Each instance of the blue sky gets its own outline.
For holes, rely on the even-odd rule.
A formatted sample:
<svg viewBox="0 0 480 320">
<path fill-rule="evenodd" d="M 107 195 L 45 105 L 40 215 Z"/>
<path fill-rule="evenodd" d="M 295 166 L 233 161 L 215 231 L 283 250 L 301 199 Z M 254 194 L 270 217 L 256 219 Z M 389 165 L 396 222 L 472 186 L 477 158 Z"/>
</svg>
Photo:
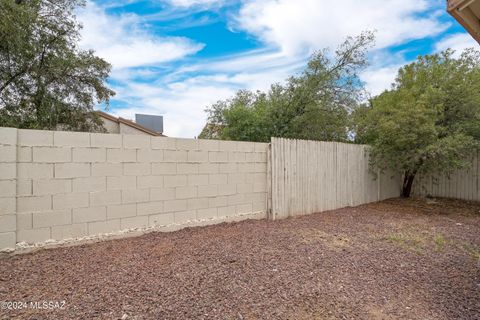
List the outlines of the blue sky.
<svg viewBox="0 0 480 320">
<path fill-rule="evenodd" d="M 132 119 L 135 113 L 147 113 L 164 115 L 165 135 L 177 137 L 193 137 L 198 135 L 205 123 L 205 108 L 218 100 L 230 97 L 239 89 L 267 90 L 269 86 L 301 71 L 312 52 L 325 48 L 334 48 L 349 35 L 357 35 L 363 30 L 376 30 L 376 46 L 369 53 L 370 66 L 362 72 L 361 77 L 372 96 L 389 87 L 399 67 L 415 59 L 418 55 L 437 52 L 450 47 L 459 52 L 468 47 L 478 47 L 477 43 L 446 13 L 444 0 L 345 0 L 341 1 L 321 0 L 159 0 L 149 1 L 123 0 L 91 1 L 76 14 L 83 25 L 81 47 L 95 50 L 97 54 L 111 63 L 113 67 L 108 83 L 117 93 L 111 103 L 109 113 Z"/>
</svg>

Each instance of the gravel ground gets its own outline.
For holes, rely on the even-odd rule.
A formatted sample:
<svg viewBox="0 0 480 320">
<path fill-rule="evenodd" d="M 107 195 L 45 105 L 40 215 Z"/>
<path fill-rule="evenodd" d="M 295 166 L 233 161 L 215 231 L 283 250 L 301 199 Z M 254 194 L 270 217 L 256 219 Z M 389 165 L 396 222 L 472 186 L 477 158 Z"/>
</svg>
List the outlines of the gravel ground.
<svg viewBox="0 0 480 320">
<path fill-rule="evenodd" d="M 278 221 L 251 221 L 198 228 L 192 228 L 170 233 L 152 233 L 144 236 L 72 247 L 43 250 L 28 254 L 0 258 L 0 301 L 41 302 L 66 301 L 62 309 L 36 309 L 29 305 L 23 310 L 0 310 L 0 317 L 6 319 L 296 319 L 480 319 L 480 204 L 449 200 L 426 201 L 394 199 L 378 203 Z"/>
</svg>

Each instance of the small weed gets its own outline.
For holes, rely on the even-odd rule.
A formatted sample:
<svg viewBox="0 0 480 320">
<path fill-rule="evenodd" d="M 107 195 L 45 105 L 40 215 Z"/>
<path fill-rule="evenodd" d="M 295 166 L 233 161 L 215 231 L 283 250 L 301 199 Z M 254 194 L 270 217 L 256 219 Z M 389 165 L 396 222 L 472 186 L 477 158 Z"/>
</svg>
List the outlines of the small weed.
<svg viewBox="0 0 480 320">
<path fill-rule="evenodd" d="M 436 245 L 436 249 L 439 250 L 443 250 L 446 244 L 446 241 L 443 235 L 441 234 L 436 234 L 434 238 L 434 241 Z"/>
<path fill-rule="evenodd" d="M 386 239 L 391 242 L 398 245 L 403 248 L 420 254 L 424 252 L 423 251 L 425 246 L 425 239 L 421 235 L 410 233 L 398 233 L 389 235 Z"/>
<path fill-rule="evenodd" d="M 462 248 L 474 258 L 479 261 L 480 261 L 480 250 L 474 246 L 468 243 L 463 243 L 462 246 Z"/>
</svg>

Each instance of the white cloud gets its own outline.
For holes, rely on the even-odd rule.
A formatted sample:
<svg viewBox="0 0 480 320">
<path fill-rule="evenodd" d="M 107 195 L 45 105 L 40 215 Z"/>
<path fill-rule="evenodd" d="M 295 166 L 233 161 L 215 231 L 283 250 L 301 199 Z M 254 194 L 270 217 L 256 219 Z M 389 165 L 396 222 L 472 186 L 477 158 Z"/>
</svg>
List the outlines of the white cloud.
<svg viewBox="0 0 480 320">
<path fill-rule="evenodd" d="M 465 33 L 457 33 L 455 34 L 449 35 L 445 37 L 437 43 L 435 47 L 437 51 L 442 51 L 450 48 L 456 51 L 456 56 L 459 56 L 464 49 L 469 48 L 478 48 L 478 44 L 469 34 Z"/>
<path fill-rule="evenodd" d="M 196 43 L 186 38 L 178 37 L 160 37 L 146 31 L 140 18 L 134 14 L 127 15 L 115 16 L 107 15 L 103 9 L 92 2 L 88 2 L 86 7 L 78 11 L 78 19 L 83 24 L 82 37 L 80 44 L 82 48 L 95 50 L 97 55 L 103 58 L 112 64 L 115 69 L 143 66 L 154 65 L 178 59 L 197 52 L 203 48 L 203 44 Z"/>
<path fill-rule="evenodd" d="M 373 96 L 377 95 L 381 93 L 385 90 L 391 88 L 391 85 L 394 81 L 399 69 L 403 65 L 392 65 L 384 67 L 373 67 L 369 68 L 363 72 L 360 76 L 365 83 L 365 89 Z"/>
<path fill-rule="evenodd" d="M 174 6 L 183 7 L 188 8 L 186 7 L 197 6 L 204 6 L 219 5 L 223 3 L 225 1 L 221 0 L 167 0 L 168 3 Z"/>
<path fill-rule="evenodd" d="M 334 47 L 347 36 L 357 34 L 363 30 L 377 30 L 377 48 L 383 48 L 409 40 L 421 38 L 437 34 L 448 26 L 439 22 L 436 15 L 436 8 L 432 8 L 432 3 L 425 0 L 366 0 L 362 1 L 354 0 L 333 1 L 329 0 L 247 0 L 237 17 L 236 26 L 253 34 L 266 43 L 279 48 L 286 54 L 293 55 L 299 52 L 328 47 Z M 427 14 L 419 17 L 419 13 Z"/>
</svg>

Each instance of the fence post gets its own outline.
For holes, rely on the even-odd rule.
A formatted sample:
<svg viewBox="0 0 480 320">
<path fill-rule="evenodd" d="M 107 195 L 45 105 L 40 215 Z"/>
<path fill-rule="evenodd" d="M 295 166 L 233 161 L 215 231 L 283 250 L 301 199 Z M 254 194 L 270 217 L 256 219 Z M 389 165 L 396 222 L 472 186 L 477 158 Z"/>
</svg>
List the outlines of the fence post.
<svg viewBox="0 0 480 320">
<path fill-rule="evenodd" d="M 271 142 L 268 146 L 267 151 L 267 219 L 275 220 L 275 216 L 273 211 L 272 208 L 272 145 Z"/>
</svg>

